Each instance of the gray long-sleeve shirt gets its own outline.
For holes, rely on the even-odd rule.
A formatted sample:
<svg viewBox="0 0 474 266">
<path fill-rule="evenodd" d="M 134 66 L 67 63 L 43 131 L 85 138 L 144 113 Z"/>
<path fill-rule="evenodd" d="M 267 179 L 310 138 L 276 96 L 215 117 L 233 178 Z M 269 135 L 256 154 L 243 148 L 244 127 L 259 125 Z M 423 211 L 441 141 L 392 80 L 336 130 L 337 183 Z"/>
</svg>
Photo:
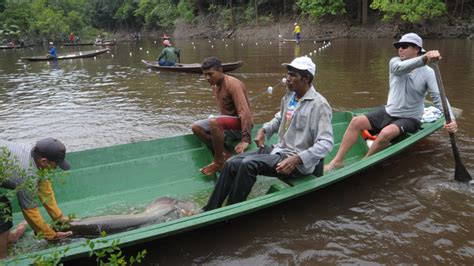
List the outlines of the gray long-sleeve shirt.
<svg viewBox="0 0 474 266">
<path fill-rule="evenodd" d="M 424 110 L 424 100 L 428 91 L 434 104 L 438 109 L 443 110 L 435 74 L 433 69 L 425 65 L 422 56 L 401 61 L 400 57 L 395 57 L 390 60 L 389 67 L 389 91 L 387 103 L 385 108 L 387 113 L 393 117 L 414 118 L 421 121 Z M 454 120 L 453 112 L 450 112 L 452 120 Z"/>
<path fill-rule="evenodd" d="M 333 134 L 331 121 L 332 119 L 332 111 L 330 106 L 326 99 L 311 86 L 304 96 L 300 99 L 300 103 L 295 110 L 287 130 L 285 130 L 286 117 L 285 115 L 288 107 L 288 103 L 295 93 L 290 91 L 282 98 L 280 110 L 271 121 L 263 125 L 268 140 L 274 133 L 278 132 L 278 142 L 272 151 L 272 154 L 282 152 L 289 156 L 298 154 L 303 163 L 296 167 L 302 174 L 309 174 L 313 172 L 315 167 L 322 158 L 326 157 L 333 147 Z"/>
</svg>

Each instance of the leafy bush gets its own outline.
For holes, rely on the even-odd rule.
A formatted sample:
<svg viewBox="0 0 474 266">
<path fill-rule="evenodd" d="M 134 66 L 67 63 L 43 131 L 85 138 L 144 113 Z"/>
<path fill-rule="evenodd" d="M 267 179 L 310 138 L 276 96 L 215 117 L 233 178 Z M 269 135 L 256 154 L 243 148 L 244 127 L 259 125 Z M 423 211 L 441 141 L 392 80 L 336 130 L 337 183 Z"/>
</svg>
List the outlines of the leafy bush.
<svg viewBox="0 0 474 266">
<path fill-rule="evenodd" d="M 401 1 L 379 0 L 374 0 L 370 6 L 373 9 L 379 10 L 385 13 L 384 16 L 384 20 L 401 20 L 401 21 L 414 23 L 423 21 L 424 19 L 428 19 L 440 16 L 446 12 L 446 7 L 445 3 L 441 0 L 411 0 Z"/>
</svg>

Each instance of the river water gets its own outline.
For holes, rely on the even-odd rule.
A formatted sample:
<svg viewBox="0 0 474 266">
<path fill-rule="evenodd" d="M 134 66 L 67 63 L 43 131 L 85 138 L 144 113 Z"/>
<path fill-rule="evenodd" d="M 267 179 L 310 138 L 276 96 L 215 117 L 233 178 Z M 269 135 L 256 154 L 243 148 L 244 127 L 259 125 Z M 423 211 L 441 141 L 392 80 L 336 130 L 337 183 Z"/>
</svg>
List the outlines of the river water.
<svg viewBox="0 0 474 266">
<path fill-rule="evenodd" d="M 126 250 L 130 256 L 142 249 L 148 249 L 145 264 L 185 264 L 236 265 L 342 263 L 369 264 L 373 263 L 472 264 L 474 255 L 474 188 L 453 181 L 454 164 L 448 136 L 444 131 L 439 131 L 393 159 L 324 189 L 263 211 L 199 230 L 137 246 Z M 190 133 L 190 123 L 217 112 L 208 84 L 202 75 L 150 71 L 139 61 L 155 59 L 161 49 L 159 42 L 150 39 L 139 42 L 125 42 L 111 48 L 111 52 L 94 58 L 60 61 L 56 64 L 44 62 L 27 63 L 18 59 L 22 56 L 45 54 L 46 48 L 36 47 L 23 50 L 0 50 L 0 138 L 13 141 L 32 142 L 42 137 L 52 136 L 62 140 L 70 151 L 80 150 Z M 232 73 L 246 84 L 257 124 L 268 121 L 278 109 L 280 97 L 284 94 L 284 88 L 279 84 L 286 72 L 280 63 L 289 62 L 296 56 L 310 55 L 317 65 L 316 87 L 328 100 L 335 111 L 382 105 L 386 100 L 388 88 L 388 60 L 397 53 L 390 39 L 363 40 L 359 39 L 333 40 L 330 46 L 322 49 L 323 43 L 304 42 L 300 45 L 266 40 L 176 40 L 175 45 L 182 49 L 182 63 L 200 62 L 204 57 L 214 55 L 226 62 L 242 60 L 245 65 Z M 457 141 L 465 165 L 474 175 L 474 123 L 473 118 L 474 42 L 466 40 L 425 40 L 425 49 L 439 49 L 443 57 L 440 67 L 447 95 L 453 106 L 463 109 Z M 78 49 L 58 46 L 58 53 L 94 49 L 86 46 Z M 272 94 L 264 93 L 269 86 L 274 87 Z"/>
</svg>

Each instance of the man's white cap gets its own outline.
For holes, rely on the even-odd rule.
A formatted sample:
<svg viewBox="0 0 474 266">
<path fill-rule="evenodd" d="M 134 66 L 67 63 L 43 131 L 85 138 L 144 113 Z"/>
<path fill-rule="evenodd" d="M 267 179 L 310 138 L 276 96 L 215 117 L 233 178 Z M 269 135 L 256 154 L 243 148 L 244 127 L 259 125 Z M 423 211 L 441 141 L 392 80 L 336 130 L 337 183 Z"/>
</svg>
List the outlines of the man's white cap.
<svg viewBox="0 0 474 266">
<path fill-rule="evenodd" d="M 49 42 L 50 45 L 53 45 L 53 42 Z"/>
<path fill-rule="evenodd" d="M 296 21 L 294 24 L 295 26 L 299 24 L 297 23 Z"/>
<path fill-rule="evenodd" d="M 294 59 L 291 63 L 283 63 L 282 66 L 286 66 L 286 67 L 290 66 L 296 69 L 301 70 L 306 70 L 310 72 L 310 73 L 313 77 L 315 76 L 316 66 L 309 57 L 304 56 L 302 57 L 298 57 Z"/>
<path fill-rule="evenodd" d="M 403 35 L 399 41 L 398 42 L 394 42 L 394 47 L 398 49 L 399 45 L 403 43 L 410 43 L 420 47 L 422 53 L 427 52 L 423 48 L 422 38 L 418 35 L 415 33 L 408 33 L 404 35 Z"/>
</svg>

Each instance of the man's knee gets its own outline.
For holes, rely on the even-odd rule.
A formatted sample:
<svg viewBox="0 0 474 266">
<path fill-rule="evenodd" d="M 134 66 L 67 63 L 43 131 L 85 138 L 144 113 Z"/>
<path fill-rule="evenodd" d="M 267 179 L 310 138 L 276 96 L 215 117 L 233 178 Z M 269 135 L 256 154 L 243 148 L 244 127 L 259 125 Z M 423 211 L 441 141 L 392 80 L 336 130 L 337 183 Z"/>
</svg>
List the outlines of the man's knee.
<svg viewBox="0 0 474 266">
<path fill-rule="evenodd" d="M 203 129 L 199 124 L 195 123 L 194 122 L 191 126 L 191 129 L 194 134 L 195 134 L 199 133 L 203 131 Z"/>
<path fill-rule="evenodd" d="M 213 118 L 209 120 L 209 125 L 211 133 L 212 134 L 214 132 L 223 132 L 223 128 L 221 126 L 218 122 L 217 119 Z"/>
<path fill-rule="evenodd" d="M 360 115 L 362 116 L 357 116 L 353 117 L 349 125 L 349 127 L 360 131 L 367 129 L 370 129 L 370 123 L 367 118 L 366 116 Z"/>
<path fill-rule="evenodd" d="M 399 128 L 395 125 L 391 125 L 384 127 L 377 137 L 377 140 L 382 143 L 387 143 L 387 144 L 393 139 L 397 137 L 400 133 L 400 132 Z"/>
</svg>

